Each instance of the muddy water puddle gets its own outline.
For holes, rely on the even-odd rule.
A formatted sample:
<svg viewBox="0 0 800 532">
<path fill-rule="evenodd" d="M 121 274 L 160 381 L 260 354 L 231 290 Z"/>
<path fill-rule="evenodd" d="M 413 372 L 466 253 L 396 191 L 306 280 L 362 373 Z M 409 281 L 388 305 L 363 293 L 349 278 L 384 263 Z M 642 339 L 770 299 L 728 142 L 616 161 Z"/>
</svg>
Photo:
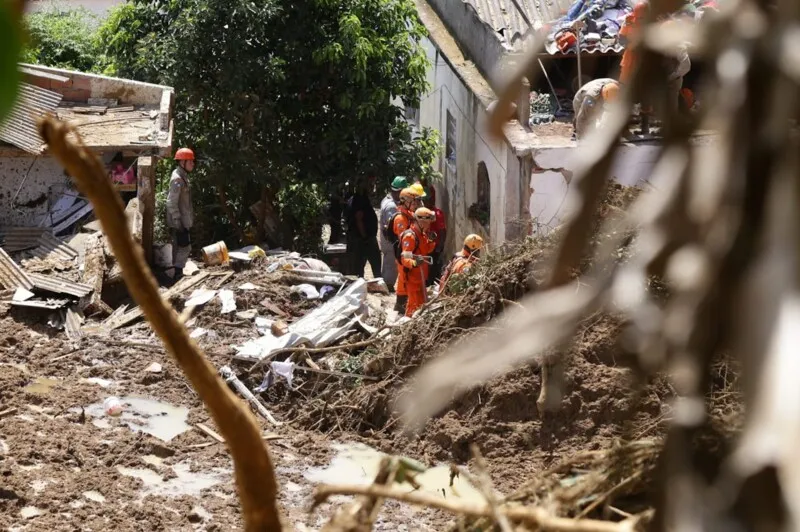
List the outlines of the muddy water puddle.
<svg viewBox="0 0 800 532">
<path fill-rule="evenodd" d="M 311 468 L 304 472 L 305 479 L 313 483 L 345 484 L 372 484 L 379 470 L 382 459 L 389 456 L 368 446 L 361 444 L 336 444 L 332 446 L 336 453 L 330 464 L 323 468 Z M 430 467 L 415 477 L 416 482 L 420 485 L 420 490 L 437 494 L 445 498 L 451 498 L 456 497 L 466 501 L 481 503 L 485 501 L 483 495 L 463 477 L 455 477 L 451 486 L 450 479 L 450 468 L 447 464 L 434 467 Z M 409 492 L 414 491 L 414 487 L 407 483 L 397 486 L 403 489 L 407 488 Z"/>
<path fill-rule="evenodd" d="M 123 408 L 121 415 L 116 417 L 109 417 L 105 412 L 102 401 L 85 407 L 86 414 L 92 417 L 92 423 L 99 428 L 107 429 L 119 424 L 126 426 L 135 432 L 143 432 L 151 435 L 167 443 L 180 434 L 190 429 L 186 421 L 190 409 L 147 398 L 134 396 L 120 397 Z"/>
<path fill-rule="evenodd" d="M 51 393 L 54 387 L 58 386 L 60 383 L 59 379 L 44 377 L 38 377 L 31 382 L 31 383 L 24 387 L 24 391 L 30 393 L 41 395 L 46 395 Z"/>
<path fill-rule="evenodd" d="M 190 464 L 182 462 L 169 467 L 171 479 L 165 480 L 161 474 L 148 468 L 133 468 L 117 466 L 117 470 L 123 475 L 138 479 L 142 482 L 142 495 L 159 495 L 167 497 L 198 496 L 205 490 L 232 479 L 232 471 L 221 468 L 206 469 L 199 471 L 192 471 Z"/>
</svg>

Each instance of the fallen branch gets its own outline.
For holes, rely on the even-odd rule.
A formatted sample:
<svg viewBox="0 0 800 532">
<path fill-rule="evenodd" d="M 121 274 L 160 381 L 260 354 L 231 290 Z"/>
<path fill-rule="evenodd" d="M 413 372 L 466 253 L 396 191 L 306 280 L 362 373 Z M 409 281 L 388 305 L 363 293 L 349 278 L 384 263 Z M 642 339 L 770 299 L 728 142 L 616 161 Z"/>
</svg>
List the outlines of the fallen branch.
<svg viewBox="0 0 800 532">
<path fill-rule="evenodd" d="M 163 301 L 158 291 L 156 283 L 145 262 L 141 247 L 135 243 L 129 231 L 120 196 L 116 193 L 101 162 L 83 146 L 75 129 L 48 116 L 40 122 L 39 129 L 50 150 L 74 179 L 82 193 L 90 199 L 123 272 L 124 279 L 132 296 L 141 308 L 143 313 L 200 396 L 223 435 L 232 456 L 246 531 L 281 531 L 282 526 L 277 504 L 277 485 L 273 464 L 254 417 L 228 388 L 188 335 L 174 310 Z M 71 134 L 78 142 L 69 139 Z"/>
<path fill-rule="evenodd" d="M 433 508 L 470 517 L 491 517 L 495 514 L 488 505 L 479 506 L 461 501 L 443 499 L 439 495 L 423 492 L 408 492 L 381 485 L 340 485 L 320 485 L 314 492 L 314 507 L 318 506 L 334 495 L 362 495 L 372 497 L 388 498 L 415 505 Z M 542 531 L 581 532 L 622 532 L 636 530 L 643 517 L 638 516 L 619 522 L 613 522 L 589 519 L 575 519 L 552 516 L 542 508 L 520 507 L 498 507 L 498 513 L 512 521 L 522 522 L 535 526 Z"/>
</svg>

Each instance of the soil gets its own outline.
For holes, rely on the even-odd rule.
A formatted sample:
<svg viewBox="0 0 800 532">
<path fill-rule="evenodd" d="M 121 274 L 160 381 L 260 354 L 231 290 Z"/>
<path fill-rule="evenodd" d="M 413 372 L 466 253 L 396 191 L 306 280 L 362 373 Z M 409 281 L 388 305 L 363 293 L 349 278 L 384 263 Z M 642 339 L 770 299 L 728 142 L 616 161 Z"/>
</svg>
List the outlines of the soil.
<svg viewBox="0 0 800 532">
<path fill-rule="evenodd" d="M 200 401 L 146 323 L 138 323 L 102 336 L 90 336 L 74 341 L 46 324 L 48 313 L 0 306 L 0 525 L 3 530 L 239 530 L 243 526 L 232 476 L 232 463 L 225 447 L 197 428 L 198 422 L 215 429 Z M 612 316 L 601 313 L 587 320 L 568 357 L 563 410 L 543 418 L 535 407 L 541 383 L 538 367 L 527 367 L 466 393 L 416 435 L 405 434 L 393 404 L 416 368 L 454 341 L 469 341 L 471 331 L 502 311 L 506 305 L 536 286 L 543 248 L 527 245 L 478 270 L 480 285 L 464 281 L 461 294 L 441 303 L 443 310 L 431 311 L 400 327 L 386 344 L 349 352 L 337 350 L 315 359 L 324 369 L 369 374 L 375 381 L 298 372 L 292 390 L 280 379 L 261 396 L 268 409 L 285 424 L 277 428 L 259 417 L 262 430 L 282 437 L 269 443 L 277 468 L 282 508 L 292 529 L 317 530 L 345 498 L 334 499 L 309 515 L 309 500 L 314 485 L 306 473 L 330 464 L 336 442 L 363 442 L 384 452 L 416 458 L 431 466 L 444 463 L 471 464 L 470 444 L 475 443 L 486 458 L 491 479 L 498 491 L 508 494 L 553 463 L 577 451 L 606 448 L 622 437 L 657 435 L 664 402 L 673 395 L 670 386 L 658 380 L 635 396 L 630 392 L 633 375 L 617 342 L 622 325 Z M 267 273 L 263 264 L 233 274 L 222 286 L 234 290 L 238 311 L 256 309 L 259 315 L 292 321 L 320 304 L 290 293 L 291 285 L 283 272 Z M 231 365 L 251 390 L 261 383 L 262 371 L 246 377 L 247 366 L 234 360 L 232 346 L 258 336 L 252 321 L 222 314 L 216 299 L 199 310 L 187 326 L 215 331 L 196 340 L 216 367 Z M 190 428 L 167 441 L 129 428 L 125 418 L 95 417 L 97 405 L 109 397 L 144 397 L 165 403 L 161 408 L 185 407 Z M 388 502 L 375 530 L 444 530 L 453 522 L 449 515 Z M 381 326 L 394 299 L 370 294 L 371 325 Z M 237 289 L 246 281 L 258 286 L 254 291 Z M 184 294 L 172 302 L 180 310 L 188 294 Z M 161 365 L 161 372 L 146 371 L 154 362 Z M 355 334 L 348 343 L 366 338 L 366 334 Z"/>
</svg>

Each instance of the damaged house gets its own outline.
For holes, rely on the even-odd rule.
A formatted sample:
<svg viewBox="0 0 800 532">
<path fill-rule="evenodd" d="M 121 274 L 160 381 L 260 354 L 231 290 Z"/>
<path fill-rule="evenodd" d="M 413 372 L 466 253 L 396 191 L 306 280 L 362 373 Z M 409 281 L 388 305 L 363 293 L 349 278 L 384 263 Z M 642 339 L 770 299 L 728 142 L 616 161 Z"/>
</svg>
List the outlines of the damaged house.
<svg viewBox="0 0 800 532">
<path fill-rule="evenodd" d="M 631 8 L 632 0 L 593 2 L 587 0 L 536 2 L 529 0 L 416 0 L 419 15 L 429 34 L 423 43 L 431 65 L 428 72 L 430 92 L 422 97 L 419 108 L 406 108 L 406 118 L 419 127 L 432 127 L 440 132 L 444 146 L 437 165 L 444 181 L 437 183 L 437 201 L 448 217 L 448 251 L 457 250 L 464 235 L 475 232 L 496 243 L 530 234 L 544 233 L 560 225 L 572 207 L 565 201 L 575 167 L 577 144 L 572 138 L 571 101 L 576 90 L 585 82 L 600 77 L 616 77 L 623 46 L 618 37 L 619 26 Z M 518 97 L 515 116 L 505 127 L 503 140 L 491 139 L 487 133 L 488 107 L 498 98 L 490 82 L 497 73 L 500 65 L 512 65 L 524 56 L 524 45 L 540 30 L 547 32 L 548 40 L 540 59 L 541 74 L 535 87 L 527 87 Z M 650 174 L 659 149 L 657 138 L 643 137 L 622 146 L 611 175 L 620 184 L 634 185 Z M 565 30 L 574 19 L 591 20 L 576 39 L 564 39 Z M 702 7 L 704 0 L 696 1 Z"/>
<path fill-rule="evenodd" d="M 56 298 L 45 308 L 61 308 L 61 297 L 93 299 L 94 307 L 100 306 L 105 264 L 97 264 L 101 272 L 99 280 L 90 278 L 93 249 L 103 248 L 97 223 L 92 221 L 92 206 L 78 191 L 55 157 L 50 154 L 38 132 L 37 121 L 45 115 L 55 116 L 73 126 L 86 146 L 97 154 L 108 170 L 108 176 L 122 197 L 134 237 L 142 245 L 148 260 L 152 260 L 152 243 L 155 208 L 155 165 L 158 157 L 170 156 L 172 150 L 174 90 L 170 87 L 33 65 L 19 65 L 23 80 L 15 107 L 0 128 L 0 286 L 5 289 L 41 290 Z M 81 282 L 74 284 L 78 269 L 83 272 Z M 26 261 L 34 261 L 34 266 L 19 267 Z M 54 277 L 53 270 L 62 271 L 63 277 Z M 66 269 L 72 269 L 71 281 Z"/>
</svg>

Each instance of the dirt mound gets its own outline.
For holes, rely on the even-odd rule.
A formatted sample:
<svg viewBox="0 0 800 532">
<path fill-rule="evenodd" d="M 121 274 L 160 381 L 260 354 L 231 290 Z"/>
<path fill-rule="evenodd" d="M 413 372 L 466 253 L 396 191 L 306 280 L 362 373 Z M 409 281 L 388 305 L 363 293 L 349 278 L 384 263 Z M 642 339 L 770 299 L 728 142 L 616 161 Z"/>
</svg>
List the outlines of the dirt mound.
<svg viewBox="0 0 800 532">
<path fill-rule="evenodd" d="M 349 388 L 329 387 L 306 403 L 296 416 L 299 425 L 324 431 L 341 430 L 382 438 L 385 447 L 439 460 L 467 461 L 470 456 L 469 444 L 476 443 L 489 458 L 517 457 L 520 452 L 558 454 L 572 450 L 598 447 L 636 425 L 648 425 L 661 414 L 661 401 L 672 393 L 666 386 L 656 384 L 649 386 L 644 393 L 634 395 L 624 353 L 617 342 L 622 325 L 614 316 L 601 313 L 586 319 L 567 359 L 566 384 L 562 410 L 552 419 L 542 419 L 536 406 L 541 383 L 538 367 L 523 368 L 471 391 L 456 400 L 446 412 L 429 422 L 420 437 L 410 437 L 401 432 L 395 400 L 402 398 L 409 378 L 426 360 L 439 354 L 453 342 L 467 342 L 485 329 L 487 323 L 544 280 L 558 234 L 543 238 L 531 238 L 521 243 L 509 244 L 487 256 L 467 275 L 455 278 L 450 286 L 456 294 L 433 302 L 424 314 L 396 330 L 386 345 L 369 349 L 362 356 L 365 374 L 378 377 L 380 381 L 358 383 Z M 603 222 L 620 216 L 637 194 L 638 190 L 612 185 L 595 218 L 593 245 L 597 245 L 610 236 L 599 231 Z M 591 249 L 587 249 L 583 270 L 591 264 Z"/>
</svg>

